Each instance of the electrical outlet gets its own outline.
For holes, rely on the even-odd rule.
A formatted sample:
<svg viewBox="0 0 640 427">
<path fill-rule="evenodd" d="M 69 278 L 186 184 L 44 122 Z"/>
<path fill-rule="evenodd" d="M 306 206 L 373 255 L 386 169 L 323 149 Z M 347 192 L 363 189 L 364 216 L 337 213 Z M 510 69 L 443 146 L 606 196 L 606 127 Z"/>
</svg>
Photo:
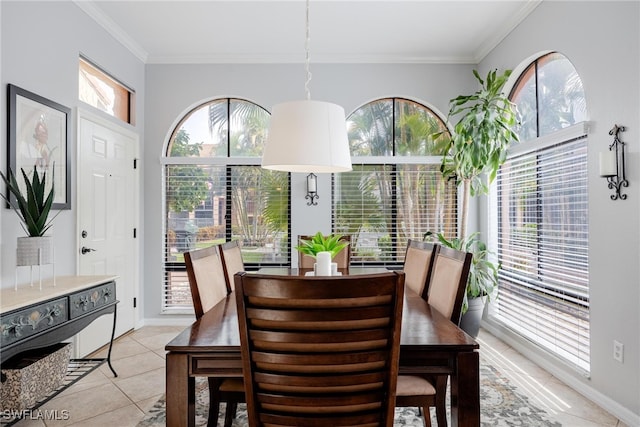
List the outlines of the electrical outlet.
<svg viewBox="0 0 640 427">
<path fill-rule="evenodd" d="M 613 345 L 613 356 L 614 360 L 619 361 L 617 362 L 623 363 L 624 347 L 623 343 L 620 342 L 616 340 L 614 340 Z"/>
</svg>

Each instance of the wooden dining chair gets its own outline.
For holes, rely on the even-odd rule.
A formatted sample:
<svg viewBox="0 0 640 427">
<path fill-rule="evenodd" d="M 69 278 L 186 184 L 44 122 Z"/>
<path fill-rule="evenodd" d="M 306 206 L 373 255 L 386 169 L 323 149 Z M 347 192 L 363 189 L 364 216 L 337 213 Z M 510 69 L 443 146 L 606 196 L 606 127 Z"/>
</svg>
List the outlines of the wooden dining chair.
<svg viewBox="0 0 640 427">
<path fill-rule="evenodd" d="M 428 292 L 427 301 L 434 308 L 457 325 L 459 326 L 462 309 L 463 300 L 471 266 L 473 255 L 472 253 L 441 246 L 435 258 L 434 265 Z"/>
<path fill-rule="evenodd" d="M 458 325 L 460 321 L 463 300 L 472 260 L 473 254 L 440 245 L 434 260 L 427 296 L 427 301 L 431 307 Z M 397 407 L 418 407 L 422 410 L 425 426 L 431 427 L 430 407 L 435 407 L 438 427 L 447 427 L 445 402 L 448 376 L 444 375 L 423 376 L 413 375 L 400 375 L 398 379 L 396 402 Z"/>
<path fill-rule="evenodd" d="M 286 426 L 337 426 L 348 425 L 393 426 L 395 391 L 398 371 L 404 287 L 404 272 L 390 272 L 352 276 L 324 277 L 280 276 L 240 273 L 234 277 L 249 426 L 275 425 Z"/>
<path fill-rule="evenodd" d="M 405 273 L 405 286 L 411 289 L 427 300 L 428 286 L 430 282 L 435 258 L 439 249 L 440 245 L 435 243 L 409 239 L 408 241 L 404 259 L 403 270 Z"/>
<path fill-rule="evenodd" d="M 229 290 L 226 277 L 220 247 L 215 245 L 204 248 L 192 250 L 184 253 L 185 263 L 190 286 L 195 314 L 197 319 L 223 299 L 229 294 Z M 237 407 L 237 403 L 245 401 L 244 392 L 244 386 L 242 378 L 236 378 L 208 377 L 209 393 L 209 413 L 207 425 L 211 427 L 217 426 L 220 401 L 226 402 L 225 421 L 225 427 L 230 427 L 234 418 Z"/>
<path fill-rule="evenodd" d="M 339 241 L 350 243 L 344 248 L 333 258 L 332 262 L 336 262 L 339 269 L 344 269 L 349 268 L 349 265 L 351 257 L 351 236 L 347 235 L 343 235 Z M 298 262 L 299 268 L 308 269 L 313 269 L 316 261 L 313 257 L 298 251 Z M 300 245 L 302 240 L 310 241 L 314 236 L 304 235 L 298 235 L 298 245 Z"/>
<path fill-rule="evenodd" d="M 220 252 L 221 252 L 228 292 L 231 292 L 234 285 L 233 280 L 233 276 L 237 273 L 245 270 L 241 249 L 237 240 L 224 243 L 220 245 Z"/>
</svg>

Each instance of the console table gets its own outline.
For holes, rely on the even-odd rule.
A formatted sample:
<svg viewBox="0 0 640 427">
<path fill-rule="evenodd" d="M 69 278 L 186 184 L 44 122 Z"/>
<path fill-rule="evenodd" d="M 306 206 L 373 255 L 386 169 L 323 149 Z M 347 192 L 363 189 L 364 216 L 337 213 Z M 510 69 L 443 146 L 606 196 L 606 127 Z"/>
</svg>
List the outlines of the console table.
<svg viewBox="0 0 640 427">
<path fill-rule="evenodd" d="M 113 326 L 106 360 L 113 374 L 117 376 L 110 359 L 116 324 L 116 308 L 117 304 L 115 280 L 117 276 L 106 276 L 59 276 L 55 278 L 55 287 L 53 279 L 42 281 L 42 288 L 28 284 L 19 286 L 15 291 L 13 287 L 0 290 L 0 362 L 4 362 L 13 356 L 27 350 L 49 346 L 63 341 L 75 335 L 98 317 L 110 313 L 114 313 Z"/>
</svg>

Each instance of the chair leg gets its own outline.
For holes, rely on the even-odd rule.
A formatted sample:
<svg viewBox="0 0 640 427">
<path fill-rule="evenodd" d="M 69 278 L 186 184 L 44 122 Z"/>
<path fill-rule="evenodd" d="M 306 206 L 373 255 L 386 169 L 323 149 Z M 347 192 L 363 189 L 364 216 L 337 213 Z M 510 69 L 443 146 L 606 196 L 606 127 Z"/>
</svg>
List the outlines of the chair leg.
<svg viewBox="0 0 640 427">
<path fill-rule="evenodd" d="M 209 411 L 207 423 L 207 427 L 217 427 L 218 416 L 220 407 L 219 382 L 216 378 L 208 378 L 209 388 Z"/>
<path fill-rule="evenodd" d="M 236 415 L 237 407 L 237 402 L 235 401 L 227 401 L 226 406 L 225 417 L 225 421 L 224 426 L 227 427 L 231 427 L 234 419 Z"/>
<path fill-rule="evenodd" d="M 424 421 L 425 427 L 430 427 L 432 426 L 431 422 L 430 409 L 428 406 L 426 406 L 422 408 L 422 412 Z M 441 427 L 440 422 L 439 420 L 438 423 L 438 427 Z"/>
</svg>

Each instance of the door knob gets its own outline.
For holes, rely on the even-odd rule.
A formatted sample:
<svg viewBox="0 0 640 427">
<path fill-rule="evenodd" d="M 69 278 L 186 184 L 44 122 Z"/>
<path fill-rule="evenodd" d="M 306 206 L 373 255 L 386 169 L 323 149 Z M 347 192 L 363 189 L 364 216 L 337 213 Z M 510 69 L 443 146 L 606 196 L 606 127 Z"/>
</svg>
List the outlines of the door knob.
<svg viewBox="0 0 640 427">
<path fill-rule="evenodd" d="M 96 251 L 96 250 L 92 248 L 82 247 L 81 249 L 81 253 L 84 254 L 94 251 Z"/>
</svg>

